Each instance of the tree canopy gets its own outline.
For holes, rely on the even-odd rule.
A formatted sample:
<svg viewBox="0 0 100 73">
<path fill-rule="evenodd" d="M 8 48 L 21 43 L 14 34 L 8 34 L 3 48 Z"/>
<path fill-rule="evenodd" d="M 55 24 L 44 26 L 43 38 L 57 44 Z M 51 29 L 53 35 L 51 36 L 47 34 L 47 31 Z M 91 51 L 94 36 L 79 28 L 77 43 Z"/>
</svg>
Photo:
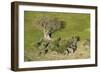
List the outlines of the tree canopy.
<svg viewBox="0 0 100 73">
<path fill-rule="evenodd" d="M 50 38 L 52 33 L 62 28 L 63 24 L 62 21 L 60 21 L 57 17 L 51 16 L 40 16 L 42 17 L 38 17 L 35 22 L 36 22 L 36 26 L 40 28 L 38 29 L 42 29 L 44 33 L 44 35 L 47 39 L 47 37 Z"/>
</svg>

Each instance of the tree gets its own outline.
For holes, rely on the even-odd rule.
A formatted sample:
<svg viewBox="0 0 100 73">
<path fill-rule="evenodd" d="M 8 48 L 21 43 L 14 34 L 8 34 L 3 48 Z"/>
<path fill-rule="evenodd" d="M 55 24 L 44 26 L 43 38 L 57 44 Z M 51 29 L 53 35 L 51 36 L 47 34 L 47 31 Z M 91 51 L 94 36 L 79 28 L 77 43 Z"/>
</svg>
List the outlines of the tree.
<svg viewBox="0 0 100 73">
<path fill-rule="evenodd" d="M 62 21 L 58 20 L 56 17 L 50 16 L 40 16 L 42 17 L 38 17 L 35 22 L 37 23 L 35 23 L 38 28 L 41 29 L 42 29 L 42 30 L 44 34 L 44 38 L 47 40 L 51 40 L 51 37 L 52 33 L 62 28 L 63 24 Z"/>
</svg>

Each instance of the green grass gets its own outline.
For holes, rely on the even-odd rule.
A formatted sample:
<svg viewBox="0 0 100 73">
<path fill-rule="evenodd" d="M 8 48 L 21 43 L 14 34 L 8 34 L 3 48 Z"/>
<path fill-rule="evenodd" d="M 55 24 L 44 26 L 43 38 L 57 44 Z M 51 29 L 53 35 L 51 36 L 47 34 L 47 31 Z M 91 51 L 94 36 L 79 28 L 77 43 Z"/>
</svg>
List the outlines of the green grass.
<svg viewBox="0 0 100 73">
<path fill-rule="evenodd" d="M 51 60 L 51 59 L 55 60 L 56 58 L 57 56 L 53 58 L 52 56 L 50 57 L 46 57 L 48 56 L 48 53 L 46 56 L 37 56 L 36 54 L 38 53 L 38 49 L 33 46 L 33 44 L 40 40 L 43 36 L 43 34 L 42 30 L 37 29 L 34 25 L 37 25 L 33 22 L 35 22 L 36 18 L 40 16 L 41 17 L 42 15 L 53 16 L 57 17 L 59 20 L 64 21 L 65 25 L 64 29 L 59 30 L 55 32 L 52 34 L 52 38 L 55 38 L 60 37 L 64 39 L 68 39 L 74 35 L 76 35 L 80 36 L 82 42 L 83 41 L 86 39 L 89 39 L 90 37 L 90 15 L 88 14 L 72 13 L 59 13 L 55 12 L 57 13 L 51 12 L 37 12 L 29 11 L 25 11 L 24 14 L 24 39 L 25 55 L 24 53 L 25 57 L 25 61 L 36 60 Z M 71 59 L 68 57 L 64 57 L 64 59 Z M 59 57 L 61 58 L 57 58 L 58 59 L 63 59 L 63 57 Z M 75 56 L 74 58 L 72 57 L 74 59 L 76 57 L 78 56 Z M 82 57 L 80 58 L 84 58 L 86 57 Z M 53 54 L 50 54 L 51 52 L 49 54 L 50 55 L 51 55 Z M 89 53 L 88 51 L 87 53 Z"/>
</svg>

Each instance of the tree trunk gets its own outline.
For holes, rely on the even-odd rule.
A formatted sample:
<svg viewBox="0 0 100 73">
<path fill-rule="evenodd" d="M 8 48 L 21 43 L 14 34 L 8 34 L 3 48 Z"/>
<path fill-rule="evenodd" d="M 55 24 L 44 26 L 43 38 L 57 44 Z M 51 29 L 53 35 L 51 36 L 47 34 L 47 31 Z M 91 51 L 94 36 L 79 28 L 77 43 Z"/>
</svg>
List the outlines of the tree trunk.
<svg viewBox="0 0 100 73">
<path fill-rule="evenodd" d="M 47 40 L 51 40 L 51 33 L 50 32 L 46 32 L 44 29 L 44 38 Z"/>
</svg>

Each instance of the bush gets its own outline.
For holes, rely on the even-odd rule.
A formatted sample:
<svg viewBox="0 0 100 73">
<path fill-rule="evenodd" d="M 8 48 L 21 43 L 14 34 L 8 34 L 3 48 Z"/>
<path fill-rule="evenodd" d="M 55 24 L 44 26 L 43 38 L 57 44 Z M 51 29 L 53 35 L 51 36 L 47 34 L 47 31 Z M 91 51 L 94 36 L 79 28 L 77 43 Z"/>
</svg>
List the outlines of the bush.
<svg viewBox="0 0 100 73">
<path fill-rule="evenodd" d="M 36 47 L 41 51 L 39 52 L 44 52 L 45 53 L 46 52 L 47 54 L 48 50 L 55 51 L 58 53 L 63 53 L 63 55 L 65 51 L 66 51 L 70 52 L 68 51 L 71 50 L 75 51 L 75 50 L 77 47 L 77 42 L 79 41 L 79 37 L 78 39 L 75 35 L 74 37 L 70 37 L 72 38 L 68 40 L 62 40 L 61 37 L 58 38 L 52 41 L 48 41 L 43 39 L 37 43 L 36 42 Z M 69 47 L 70 49 L 68 49 Z M 73 44 L 74 44 L 74 45 L 73 46 Z M 76 47 L 76 48 L 75 49 L 75 47 Z"/>
</svg>

